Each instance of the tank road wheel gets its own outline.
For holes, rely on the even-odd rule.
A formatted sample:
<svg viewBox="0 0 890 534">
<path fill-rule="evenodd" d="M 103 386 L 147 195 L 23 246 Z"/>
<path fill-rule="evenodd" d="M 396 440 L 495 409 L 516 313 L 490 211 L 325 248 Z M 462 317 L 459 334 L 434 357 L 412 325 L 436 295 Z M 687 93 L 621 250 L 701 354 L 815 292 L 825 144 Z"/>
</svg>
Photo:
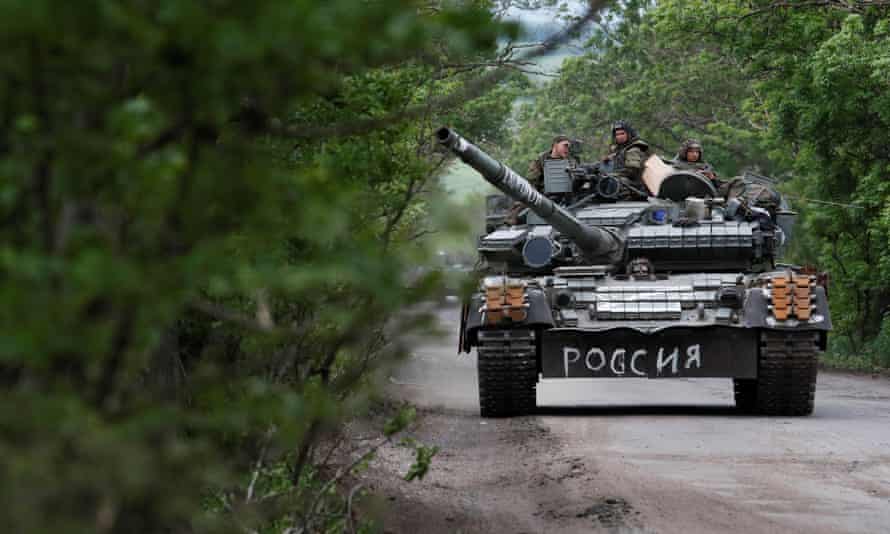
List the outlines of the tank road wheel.
<svg viewBox="0 0 890 534">
<path fill-rule="evenodd" d="M 536 406 L 535 388 L 538 374 L 536 337 L 534 330 L 524 329 L 511 329 L 507 330 L 482 330 L 478 331 L 477 362 L 480 412 L 483 417 L 505 417 L 532 413 Z"/>
<path fill-rule="evenodd" d="M 817 372 L 817 348 L 818 334 L 813 332 L 793 332 L 767 331 L 762 333 L 758 369 L 758 378 L 754 380 L 735 380 L 735 393 L 737 406 L 743 410 L 752 408 L 758 413 L 766 415 L 795 416 L 810 415 L 813 411 Z"/>
</svg>

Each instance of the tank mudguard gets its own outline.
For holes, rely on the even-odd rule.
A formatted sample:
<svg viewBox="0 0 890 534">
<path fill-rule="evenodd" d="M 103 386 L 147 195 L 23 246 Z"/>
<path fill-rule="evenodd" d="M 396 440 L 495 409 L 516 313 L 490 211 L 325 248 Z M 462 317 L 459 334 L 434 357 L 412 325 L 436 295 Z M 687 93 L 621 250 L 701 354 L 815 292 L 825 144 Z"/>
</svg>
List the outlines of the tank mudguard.
<svg viewBox="0 0 890 534">
<path fill-rule="evenodd" d="M 468 306 L 464 307 L 464 316 L 461 321 L 464 326 L 460 349 L 464 352 L 468 352 L 479 343 L 477 333 L 480 328 L 487 326 L 498 326 L 502 328 L 506 325 L 514 326 L 521 325 L 525 327 L 540 328 L 549 328 L 555 325 L 549 301 L 543 290 L 531 287 L 527 291 L 528 305 L 526 319 L 520 323 L 512 322 L 495 325 L 486 324 L 484 314 L 481 310 L 483 306 L 484 299 L 483 295 L 478 293 L 473 295 Z"/>
<path fill-rule="evenodd" d="M 792 318 L 782 321 L 776 319 L 770 308 L 770 300 L 765 290 L 757 288 L 748 290 L 744 308 L 744 319 L 748 327 L 758 327 L 777 330 L 807 330 L 830 331 L 832 327 L 828 304 L 828 300 L 823 287 L 817 286 L 813 290 L 812 301 L 815 306 L 811 313 L 809 320 L 804 321 Z"/>
</svg>

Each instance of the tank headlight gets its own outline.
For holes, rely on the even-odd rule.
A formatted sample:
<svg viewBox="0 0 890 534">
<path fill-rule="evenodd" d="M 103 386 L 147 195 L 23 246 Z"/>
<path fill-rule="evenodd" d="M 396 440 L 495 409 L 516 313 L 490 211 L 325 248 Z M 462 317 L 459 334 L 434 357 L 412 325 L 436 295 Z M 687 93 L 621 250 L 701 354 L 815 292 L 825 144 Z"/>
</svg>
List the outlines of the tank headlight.
<svg viewBox="0 0 890 534">
<path fill-rule="evenodd" d="M 611 176 L 603 176 L 598 182 L 596 186 L 598 195 L 606 199 L 616 199 L 619 193 L 621 185 L 617 179 Z"/>
<path fill-rule="evenodd" d="M 549 238 L 541 236 L 535 236 L 525 242 L 522 252 L 523 259 L 526 265 L 532 268 L 541 268 L 549 264 L 552 257 L 554 249 L 552 241 Z"/>
<path fill-rule="evenodd" d="M 574 300 L 574 296 L 571 291 L 563 290 L 557 293 L 555 300 L 558 307 L 563 308 L 567 308 L 573 305 Z"/>
</svg>

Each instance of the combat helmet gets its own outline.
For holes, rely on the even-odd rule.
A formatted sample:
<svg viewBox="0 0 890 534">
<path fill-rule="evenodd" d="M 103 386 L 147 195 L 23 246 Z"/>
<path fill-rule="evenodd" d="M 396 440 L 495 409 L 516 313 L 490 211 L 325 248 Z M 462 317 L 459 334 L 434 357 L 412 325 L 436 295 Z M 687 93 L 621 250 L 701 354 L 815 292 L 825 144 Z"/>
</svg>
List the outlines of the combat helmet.
<svg viewBox="0 0 890 534">
<path fill-rule="evenodd" d="M 619 119 L 612 124 L 611 133 L 613 143 L 617 144 L 615 138 L 615 134 L 616 130 L 621 129 L 625 130 L 628 135 L 628 143 L 633 140 L 637 139 L 637 133 L 635 129 L 631 126 L 630 122 L 624 119 Z"/>
<path fill-rule="evenodd" d="M 676 159 L 684 161 L 688 161 L 687 158 L 687 153 L 689 149 L 697 149 L 699 152 L 699 162 L 704 161 L 704 155 L 702 146 L 699 140 L 693 138 L 689 138 L 684 141 L 681 145 L 678 152 Z"/>
</svg>

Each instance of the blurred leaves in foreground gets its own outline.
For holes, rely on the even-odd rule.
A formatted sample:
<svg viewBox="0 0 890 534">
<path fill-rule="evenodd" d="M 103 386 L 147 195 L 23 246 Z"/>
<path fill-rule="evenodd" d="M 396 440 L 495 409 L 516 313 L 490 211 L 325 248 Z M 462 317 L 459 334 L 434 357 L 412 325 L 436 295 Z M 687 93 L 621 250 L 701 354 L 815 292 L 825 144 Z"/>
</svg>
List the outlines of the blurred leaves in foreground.
<svg viewBox="0 0 890 534">
<path fill-rule="evenodd" d="M 510 77 L 471 101 L 472 114 L 461 105 L 438 110 L 435 99 L 459 91 L 497 52 L 497 40 L 515 36 L 517 27 L 496 21 L 488 1 L 431 2 L 327 0 L 240 2 L 8 0 L 0 3 L 0 267 L 0 388 L 0 499 L 4 504 L 0 523 L 9 532 L 155 532 L 325 530 L 344 528 L 342 503 L 322 467 L 321 445 L 333 441 L 339 420 L 364 411 L 373 373 L 400 355 L 400 335 L 426 323 L 411 305 L 430 295 L 425 285 L 406 287 L 404 272 L 417 253 L 412 241 L 424 233 L 427 191 L 444 160 L 431 149 L 430 127 L 446 121 L 474 137 L 499 143 L 520 78 Z M 352 121 L 377 118 L 381 125 L 350 134 Z M 421 476 L 433 452 L 418 446 L 419 470 L 408 476 Z M 399 111 L 426 105 L 427 113 L 402 120 Z"/>
</svg>

